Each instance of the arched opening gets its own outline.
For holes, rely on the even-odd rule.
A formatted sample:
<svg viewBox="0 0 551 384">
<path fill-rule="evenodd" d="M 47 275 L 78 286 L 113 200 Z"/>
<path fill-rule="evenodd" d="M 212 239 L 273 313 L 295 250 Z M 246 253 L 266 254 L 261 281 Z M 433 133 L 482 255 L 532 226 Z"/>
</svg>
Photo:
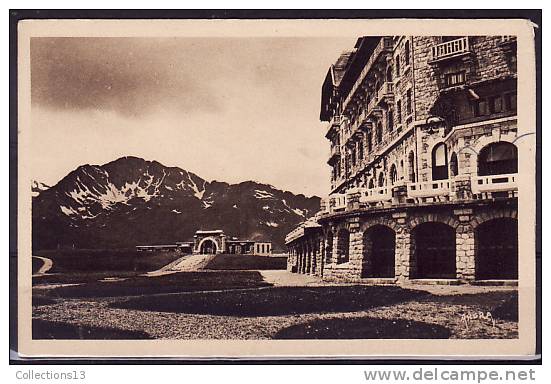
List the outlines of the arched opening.
<svg viewBox="0 0 551 384">
<path fill-rule="evenodd" d="M 369 189 L 373 189 L 375 187 L 375 183 L 373 178 L 372 177 L 369 181 L 368 187 Z"/>
<path fill-rule="evenodd" d="M 432 155 L 432 180 L 443 180 L 448 178 L 448 171 L 447 150 L 447 146 L 443 143 L 439 143 L 433 148 Z"/>
<path fill-rule="evenodd" d="M 215 254 L 217 250 L 217 246 L 215 242 L 214 241 L 209 239 L 205 239 L 201 244 L 200 249 L 200 253 L 203 254 Z"/>
<path fill-rule="evenodd" d="M 395 277 L 395 232 L 389 227 L 382 225 L 377 225 L 365 231 L 363 238 L 363 261 L 362 277 L 385 278 L 391 278 Z"/>
<path fill-rule="evenodd" d="M 378 182 L 378 187 L 383 187 L 384 185 L 384 173 L 382 172 L 379 173 Z"/>
<path fill-rule="evenodd" d="M 487 221 L 479 225 L 475 230 L 476 253 L 475 264 L 475 271 L 476 279 L 482 280 L 493 279 L 518 279 L 518 224 L 517 220 L 510 218 L 499 218 Z"/>
<path fill-rule="evenodd" d="M 506 142 L 496 142 L 488 145 L 481 150 L 478 157 L 478 173 L 480 176 L 504 174 L 518 173 L 518 155 L 517 147 L 513 144 Z"/>
<path fill-rule="evenodd" d="M 325 244 L 325 263 L 328 264 L 332 263 L 333 247 L 333 236 L 334 236 L 332 231 L 328 231 L 326 235 Z"/>
<path fill-rule="evenodd" d="M 457 176 L 458 174 L 458 162 L 456 153 L 455 152 L 451 154 L 450 161 L 450 173 L 451 177 Z"/>
<path fill-rule="evenodd" d="M 341 229 L 338 233 L 337 238 L 337 263 L 345 263 L 349 261 L 349 240 L 350 236 L 349 231 L 345 229 Z"/>
<path fill-rule="evenodd" d="M 394 185 L 397 181 L 398 179 L 398 175 L 396 166 L 393 163 L 390 169 L 390 175 L 391 185 Z"/>
<path fill-rule="evenodd" d="M 408 178 L 410 182 L 415 182 L 415 159 L 413 151 L 411 151 L 408 156 Z"/>
<path fill-rule="evenodd" d="M 456 237 L 454 228 L 446 224 L 435 222 L 428 222 L 417 226 L 412 230 L 415 262 L 416 260 L 416 273 L 414 273 L 416 278 L 428 278 L 445 279 L 456 278 Z"/>
</svg>

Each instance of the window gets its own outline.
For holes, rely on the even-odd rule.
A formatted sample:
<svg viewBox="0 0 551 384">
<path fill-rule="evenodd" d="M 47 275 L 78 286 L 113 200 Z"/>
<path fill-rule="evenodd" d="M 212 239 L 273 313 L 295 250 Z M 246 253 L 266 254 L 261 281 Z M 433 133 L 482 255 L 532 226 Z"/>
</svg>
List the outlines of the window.
<svg viewBox="0 0 551 384">
<path fill-rule="evenodd" d="M 448 178 L 448 173 L 447 150 L 445 143 L 439 143 L 433 148 L 432 155 L 432 180 L 443 180 Z"/>
<path fill-rule="evenodd" d="M 404 52 L 405 56 L 405 64 L 407 67 L 410 63 L 410 45 L 408 40 L 405 44 L 405 48 Z"/>
<path fill-rule="evenodd" d="M 350 236 L 349 231 L 345 229 L 341 229 L 338 233 L 337 238 L 337 263 L 345 263 L 349 261 L 349 246 Z"/>
<path fill-rule="evenodd" d="M 396 56 L 396 76 L 399 77 L 400 77 L 400 71 L 401 73 L 400 64 L 400 56 Z"/>
<path fill-rule="evenodd" d="M 370 129 L 367 134 L 367 144 L 368 152 L 371 152 L 372 150 L 372 133 L 371 129 Z"/>
<path fill-rule="evenodd" d="M 517 107 L 517 94 L 515 93 L 509 93 L 504 95 L 504 100 L 505 108 L 510 111 L 516 111 Z"/>
<path fill-rule="evenodd" d="M 482 149 L 478 157 L 478 173 L 480 176 L 517 173 L 518 169 L 517 152 L 517 147 L 513 144 L 506 142 L 496 142 L 490 144 Z"/>
<path fill-rule="evenodd" d="M 391 181 L 391 185 L 393 185 L 397 182 L 398 178 L 397 169 L 395 165 L 393 164 L 391 167 L 390 173 Z"/>
<path fill-rule="evenodd" d="M 380 144 L 382 142 L 383 134 L 383 128 L 381 123 L 380 122 L 377 124 L 376 139 L 378 144 Z"/>
<path fill-rule="evenodd" d="M 380 172 L 378 179 L 378 187 L 383 187 L 384 185 L 384 173 L 382 172 Z"/>
<path fill-rule="evenodd" d="M 407 113 L 408 115 L 412 113 L 412 96 L 411 89 L 408 89 L 406 93 L 406 105 Z"/>
<path fill-rule="evenodd" d="M 490 98 L 490 112 L 493 113 L 498 113 L 503 112 L 504 108 L 503 107 L 503 100 L 501 96 L 498 96 Z"/>
<path fill-rule="evenodd" d="M 392 132 L 394 123 L 394 119 L 393 112 L 394 111 L 390 110 L 387 115 L 387 123 L 388 129 L 391 133 Z"/>
<path fill-rule="evenodd" d="M 408 171 L 409 181 L 411 182 L 415 182 L 415 160 L 414 153 L 412 152 L 410 152 L 408 156 Z"/>
<path fill-rule="evenodd" d="M 352 163 L 353 166 L 357 165 L 356 164 L 356 149 L 354 148 L 351 153 Z"/>
<path fill-rule="evenodd" d="M 360 142 L 358 148 L 358 155 L 359 159 L 363 159 L 364 157 L 364 143 L 362 142 Z"/>
<path fill-rule="evenodd" d="M 392 82 L 392 68 L 390 65 L 387 69 L 386 77 L 386 81 L 388 82 Z"/>
<path fill-rule="evenodd" d="M 461 72 L 457 72 L 445 74 L 445 86 L 448 87 L 464 84 L 466 80 L 466 72 L 464 71 L 459 71 Z"/>
<path fill-rule="evenodd" d="M 489 110 L 488 101 L 485 99 L 479 99 L 481 100 L 477 100 L 474 104 L 474 115 L 477 116 L 482 116 L 487 115 L 489 114 Z"/>
<path fill-rule="evenodd" d="M 456 152 L 452 153 L 450 160 L 450 172 L 451 176 L 457 176 L 458 174 L 458 161 L 456 153 L 454 153 Z"/>
<path fill-rule="evenodd" d="M 398 100 L 397 102 L 396 109 L 397 113 L 396 114 L 396 119 L 398 123 L 401 123 L 402 117 L 402 104 L 401 100 Z"/>
</svg>

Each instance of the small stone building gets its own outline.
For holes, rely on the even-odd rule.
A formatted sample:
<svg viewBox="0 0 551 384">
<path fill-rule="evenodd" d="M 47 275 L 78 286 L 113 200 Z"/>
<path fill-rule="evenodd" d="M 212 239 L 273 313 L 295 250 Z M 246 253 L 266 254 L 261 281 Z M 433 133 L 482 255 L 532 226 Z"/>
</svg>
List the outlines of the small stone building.
<svg viewBox="0 0 551 384">
<path fill-rule="evenodd" d="M 384 36 L 359 38 L 353 50 L 343 54 L 329 70 L 322 87 L 321 120 L 327 123 L 326 138 L 331 142 L 327 164 L 331 167 L 331 190 L 315 217 L 290 233 L 285 240 L 289 250 L 288 269 L 292 272 L 314 274 L 328 280 L 389 282 L 428 281 L 452 282 L 515 281 L 518 277 L 518 239 L 517 204 L 518 154 L 517 109 L 516 38 L 511 36 Z"/>
<path fill-rule="evenodd" d="M 194 240 L 193 253 L 198 254 L 215 254 L 219 253 L 234 254 L 244 254 L 267 255 L 271 254 L 271 242 L 258 242 L 250 240 L 244 240 L 233 237 L 228 238 L 223 231 L 224 230 L 197 230 L 194 236 Z"/>
</svg>

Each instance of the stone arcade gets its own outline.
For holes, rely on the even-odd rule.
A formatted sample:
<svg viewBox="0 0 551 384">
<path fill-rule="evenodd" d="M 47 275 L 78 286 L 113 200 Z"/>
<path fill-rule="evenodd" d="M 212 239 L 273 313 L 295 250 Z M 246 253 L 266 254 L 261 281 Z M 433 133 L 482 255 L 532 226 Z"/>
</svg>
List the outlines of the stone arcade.
<svg viewBox="0 0 551 384">
<path fill-rule="evenodd" d="M 322 201 L 320 212 L 287 235 L 288 269 L 293 272 L 317 275 L 329 280 L 346 281 L 405 282 L 418 280 L 448 282 L 515 281 L 518 277 L 517 165 L 516 58 L 516 38 L 509 36 L 475 36 L 465 37 L 395 36 L 391 37 L 363 37 L 358 39 L 353 51 L 344 53 L 329 70 L 322 87 L 321 121 L 328 121 L 326 136 L 331 143 L 328 163 L 331 167 L 331 193 Z"/>
</svg>

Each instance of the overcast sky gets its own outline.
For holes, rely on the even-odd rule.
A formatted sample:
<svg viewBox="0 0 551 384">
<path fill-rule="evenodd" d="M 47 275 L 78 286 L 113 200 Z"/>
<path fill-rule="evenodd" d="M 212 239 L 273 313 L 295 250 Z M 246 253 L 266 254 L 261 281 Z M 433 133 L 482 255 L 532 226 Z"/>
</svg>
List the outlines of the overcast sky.
<svg viewBox="0 0 551 384">
<path fill-rule="evenodd" d="M 324 137 L 325 124 L 319 122 L 320 90 L 327 70 L 342 51 L 353 47 L 356 38 L 39 38 L 31 40 L 32 137 L 34 179 L 53 185 L 69 172 L 82 164 L 103 164 L 123 156 L 133 155 L 189 170 L 208 180 L 235 182 L 254 180 L 298 193 L 323 195 L 329 192 L 328 143 Z"/>
</svg>

